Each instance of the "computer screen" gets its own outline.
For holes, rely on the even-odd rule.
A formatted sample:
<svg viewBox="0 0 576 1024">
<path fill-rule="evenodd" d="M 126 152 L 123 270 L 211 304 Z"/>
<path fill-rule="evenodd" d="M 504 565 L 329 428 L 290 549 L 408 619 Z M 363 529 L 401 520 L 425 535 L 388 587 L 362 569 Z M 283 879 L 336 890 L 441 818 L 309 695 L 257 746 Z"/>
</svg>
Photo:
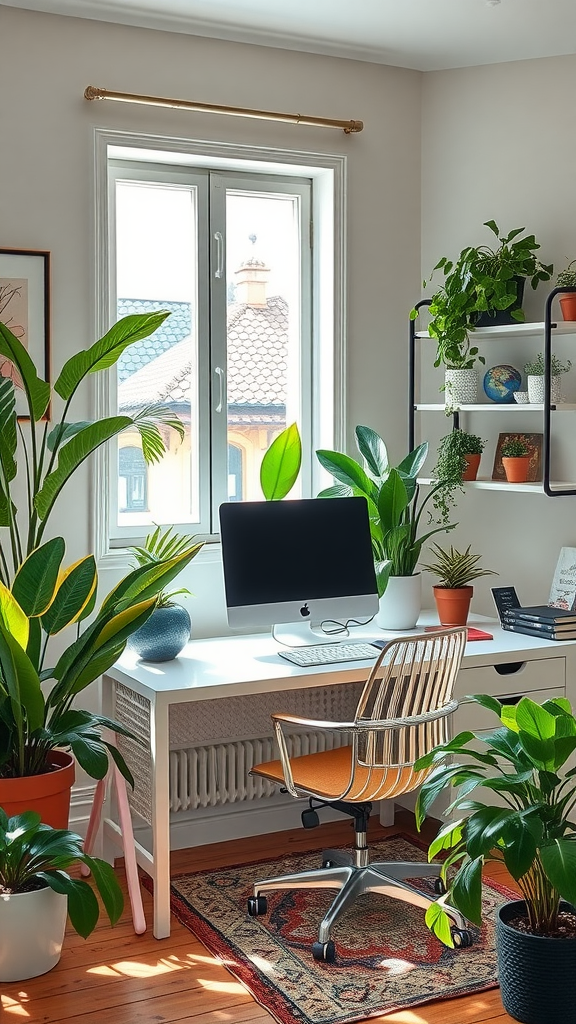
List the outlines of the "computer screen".
<svg viewBox="0 0 576 1024">
<path fill-rule="evenodd" d="M 301 622 L 318 623 L 325 619 L 344 620 L 348 618 L 371 616 L 379 609 L 366 499 L 361 497 L 226 503 L 220 506 L 221 540 L 228 621 L 231 626 L 249 627 Z"/>
</svg>

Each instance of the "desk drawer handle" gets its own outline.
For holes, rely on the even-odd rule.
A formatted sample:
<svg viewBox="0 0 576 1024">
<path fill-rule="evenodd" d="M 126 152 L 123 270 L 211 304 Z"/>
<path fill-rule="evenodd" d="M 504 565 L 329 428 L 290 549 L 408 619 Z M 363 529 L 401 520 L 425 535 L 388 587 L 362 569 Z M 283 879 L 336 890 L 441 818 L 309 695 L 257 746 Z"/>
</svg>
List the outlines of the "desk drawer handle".
<svg viewBox="0 0 576 1024">
<path fill-rule="evenodd" d="M 524 662 L 513 662 L 507 663 L 498 664 L 494 666 L 496 672 L 500 675 L 506 675 L 513 674 L 519 672 L 523 668 L 526 663 Z"/>
<path fill-rule="evenodd" d="M 497 698 L 502 705 L 517 705 L 522 698 L 527 695 L 523 694 L 519 694 L 505 697 L 501 697 Z"/>
</svg>

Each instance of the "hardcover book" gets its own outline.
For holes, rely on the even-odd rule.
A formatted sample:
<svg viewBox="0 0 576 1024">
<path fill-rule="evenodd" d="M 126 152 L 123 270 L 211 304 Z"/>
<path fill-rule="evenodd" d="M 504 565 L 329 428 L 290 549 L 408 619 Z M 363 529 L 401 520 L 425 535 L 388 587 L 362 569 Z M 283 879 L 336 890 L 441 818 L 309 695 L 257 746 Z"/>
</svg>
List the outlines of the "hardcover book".
<svg viewBox="0 0 576 1024">
<path fill-rule="evenodd" d="M 513 616 L 515 620 L 533 620 L 550 624 L 561 623 L 574 623 L 576 626 L 576 612 L 546 605 L 540 605 L 536 606 L 523 606 L 511 610 L 507 610 L 503 613 L 506 620 Z"/>
<path fill-rule="evenodd" d="M 552 607 L 567 610 L 574 610 L 576 605 L 576 548 L 568 547 L 561 547 L 551 587 L 548 604 Z"/>
<path fill-rule="evenodd" d="M 571 630 L 564 630 L 560 632 L 548 633 L 531 627 L 528 623 L 524 624 L 514 624 L 503 622 L 501 627 L 505 630 L 536 637 L 540 639 L 544 639 L 555 642 L 565 640 L 571 640 L 576 639 L 576 627 Z"/>
<path fill-rule="evenodd" d="M 531 628 L 535 628 L 544 633 L 563 633 L 576 629 L 576 620 L 567 622 L 552 623 L 539 621 L 532 619 L 522 618 L 507 614 L 504 619 L 505 624 L 513 626 L 516 625 L 527 625 Z"/>
</svg>

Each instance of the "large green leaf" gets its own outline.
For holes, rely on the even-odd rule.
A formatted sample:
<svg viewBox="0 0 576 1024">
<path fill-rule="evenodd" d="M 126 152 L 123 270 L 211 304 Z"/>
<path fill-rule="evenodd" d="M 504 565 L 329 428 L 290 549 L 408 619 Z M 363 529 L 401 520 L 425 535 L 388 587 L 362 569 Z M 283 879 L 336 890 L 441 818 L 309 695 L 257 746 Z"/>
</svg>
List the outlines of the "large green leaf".
<svg viewBox="0 0 576 1024">
<path fill-rule="evenodd" d="M 46 519 L 60 492 L 70 477 L 86 458 L 104 443 L 132 424 L 132 419 L 127 416 L 115 416 L 98 421 L 81 430 L 61 448 L 56 469 L 46 477 L 34 500 L 35 507 L 41 519 Z"/>
<path fill-rule="evenodd" d="M 138 567 L 121 580 L 105 599 L 101 607 L 101 613 L 106 613 L 113 609 L 120 611 L 132 603 L 154 597 L 162 590 L 183 570 L 199 551 L 203 542 L 198 542 L 185 551 L 166 561 Z"/>
<path fill-rule="evenodd" d="M 548 740 L 555 736 L 556 728 L 556 717 L 545 710 L 542 706 L 525 696 L 520 701 L 516 708 L 516 724 L 521 732 L 542 740 Z"/>
<path fill-rule="evenodd" d="M 431 903 L 426 912 L 425 917 L 425 923 L 430 930 L 439 940 L 442 944 L 450 948 L 454 948 L 454 943 L 451 931 L 451 921 L 443 907 L 439 899 Z"/>
<path fill-rule="evenodd" d="M 337 480 L 360 491 L 364 495 L 376 501 L 378 490 L 375 484 L 367 475 L 363 469 L 355 460 L 344 454 L 335 451 L 317 450 L 316 454 L 321 465 Z"/>
<path fill-rule="evenodd" d="M 13 381 L 7 377 L 0 377 L 0 460 L 4 478 L 8 483 L 16 476 L 17 466 L 15 457 L 17 448 L 17 424 L 15 402 L 15 390 Z"/>
<path fill-rule="evenodd" d="M 260 469 L 260 483 L 264 497 L 268 500 L 276 500 L 283 499 L 293 486 L 299 474 L 302 458 L 302 448 L 300 434 L 297 426 L 294 422 L 284 430 L 272 443 L 264 455 Z"/>
<path fill-rule="evenodd" d="M 518 880 L 532 867 L 536 854 L 536 840 L 534 834 L 526 820 L 520 820 L 513 827 L 509 840 L 504 847 L 503 853 L 506 867 L 514 879 Z"/>
<path fill-rule="evenodd" d="M 110 920 L 111 924 L 115 924 L 119 919 L 123 911 L 124 901 L 113 867 L 104 861 L 83 855 L 84 862 L 90 869 Z"/>
<path fill-rule="evenodd" d="M 518 815 L 513 811 L 495 806 L 484 806 L 475 812 L 467 821 L 465 835 L 468 854 L 473 859 L 487 855 L 507 828 L 518 820 Z"/>
<path fill-rule="evenodd" d="M 564 899 L 573 904 L 576 903 L 576 840 L 572 838 L 560 838 L 545 846 L 541 846 L 539 852 L 542 863 L 547 876 L 554 887 Z"/>
<path fill-rule="evenodd" d="M 150 465 L 161 460 L 166 451 L 166 447 L 163 436 L 160 430 L 160 426 L 167 426 L 176 431 L 182 441 L 185 435 L 185 430 L 181 420 L 168 406 L 158 404 L 148 406 L 138 411 L 133 418 L 133 425 L 139 433 L 142 446 L 142 453 L 146 463 Z"/>
<path fill-rule="evenodd" d="M 451 895 L 456 906 L 467 919 L 478 925 L 481 924 L 482 905 L 481 901 L 482 889 L 482 857 L 464 863 L 457 872 L 451 888 Z"/>
<path fill-rule="evenodd" d="M 56 392 L 65 400 L 70 399 L 83 379 L 87 374 L 112 367 L 127 347 L 135 342 L 151 335 L 164 321 L 171 314 L 165 310 L 159 312 L 129 315 L 120 320 L 100 339 L 87 350 L 76 353 L 66 362 L 54 386 Z"/>
<path fill-rule="evenodd" d="M 29 623 L 28 618 L 12 593 L 4 584 L 0 583 L 0 622 L 8 633 L 14 638 L 21 648 L 26 649 L 28 643 L 29 633 Z"/>
<path fill-rule="evenodd" d="M 86 427 L 90 425 L 93 421 L 86 420 L 71 423 L 67 422 L 61 422 L 51 430 L 47 436 L 46 444 L 49 451 L 54 451 L 55 448 L 65 443 Z"/>
<path fill-rule="evenodd" d="M 65 543 L 63 537 L 55 537 L 31 552 L 19 568 L 13 583 L 12 592 L 21 607 L 28 617 L 38 616 L 45 612 L 53 598 L 57 583 L 59 570 L 65 551 Z"/>
<path fill-rule="evenodd" d="M 396 529 L 400 525 L 403 514 L 409 503 L 409 499 L 405 485 L 397 470 L 392 468 L 388 477 L 381 486 L 378 495 L 377 504 L 384 531 Z"/>
<path fill-rule="evenodd" d="M 358 449 L 365 460 L 369 470 L 376 478 L 382 478 L 387 474 L 389 467 L 388 456 L 386 446 L 382 438 L 372 428 L 358 425 L 355 430 Z"/>
<path fill-rule="evenodd" d="M 417 477 L 425 461 L 428 454 L 428 442 L 424 442 L 408 454 L 396 468 L 401 474 L 413 479 Z"/>
<path fill-rule="evenodd" d="M 44 720 L 45 703 L 38 675 L 29 657 L 8 630 L 0 622 L 0 665 L 2 678 L 9 696 L 13 719 L 20 731 L 23 726 L 24 716 L 26 720 L 28 734 L 42 727 Z"/>
<path fill-rule="evenodd" d="M 19 340 L 4 323 L 0 323 L 0 354 L 11 360 L 19 372 L 27 398 L 28 406 L 34 421 L 39 421 L 46 411 L 50 401 L 51 390 L 50 385 L 39 377 L 33 362 L 26 349 Z"/>
<path fill-rule="evenodd" d="M 96 592 L 97 580 L 97 571 L 94 556 L 90 555 L 80 560 L 65 570 L 58 581 L 57 589 L 51 604 L 42 616 L 42 628 L 50 635 L 55 635 L 67 626 L 80 618 L 88 603 Z"/>
</svg>

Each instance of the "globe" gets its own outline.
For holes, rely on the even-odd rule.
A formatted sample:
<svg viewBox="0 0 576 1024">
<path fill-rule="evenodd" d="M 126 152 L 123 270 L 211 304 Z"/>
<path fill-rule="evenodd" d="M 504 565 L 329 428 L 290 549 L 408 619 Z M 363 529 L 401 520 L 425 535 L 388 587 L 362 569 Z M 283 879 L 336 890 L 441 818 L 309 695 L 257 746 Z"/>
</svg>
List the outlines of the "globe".
<svg viewBox="0 0 576 1024">
<path fill-rule="evenodd" d="M 497 403 L 512 403 L 514 400 L 514 392 L 520 389 L 522 380 L 520 371 L 508 364 L 500 364 L 489 369 L 484 376 L 483 383 L 483 388 L 485 393 L 490 400 Z"/>
</svg>

